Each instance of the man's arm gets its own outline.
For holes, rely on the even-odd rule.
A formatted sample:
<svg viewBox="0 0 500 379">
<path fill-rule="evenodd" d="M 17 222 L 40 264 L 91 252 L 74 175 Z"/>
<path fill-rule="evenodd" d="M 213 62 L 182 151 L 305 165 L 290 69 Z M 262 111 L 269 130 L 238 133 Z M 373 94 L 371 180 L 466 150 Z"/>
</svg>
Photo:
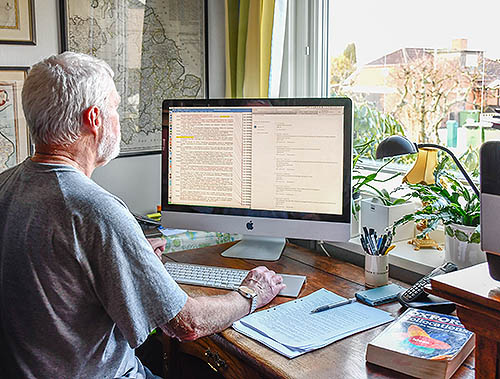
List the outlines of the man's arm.
<svg viewBox="0 0 500 379">
<path fill-rule="evenodd" d="M 251 303 L 251 299 L 246 298 L 235 291 L 228 293 L 228 294 L 217 296 L 188 297 L 188 300 L 180 312 L 168 323 L 161 328 L 165 333 L 182 341 L 192 340 L 224 330 L 237 320 L 246 315 L 250 312 Z M 263 306 L 270 302 L 285 286 L 282 282 L 282 277 L 262 266 L 260 266 L 250 271 L 246 278 L 243 280 L 242 284 L 255 290 L 257 294 L 257 307 Z"/>
</svg>

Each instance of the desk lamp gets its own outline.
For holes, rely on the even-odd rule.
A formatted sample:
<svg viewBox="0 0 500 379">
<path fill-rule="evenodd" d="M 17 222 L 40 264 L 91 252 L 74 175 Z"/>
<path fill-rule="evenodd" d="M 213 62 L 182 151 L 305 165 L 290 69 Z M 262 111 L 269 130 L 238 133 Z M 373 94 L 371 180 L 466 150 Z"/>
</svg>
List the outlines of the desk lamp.
<svg viewBox="0 0 500 379">
<path fill-rule="evenodd" d="M 403 178 L 403 182 L 414 184 L 422 184 L 429 185 L 435 183 L 434 170 L 437 165 L 437 149 L 442 150 L 446 152 L 450 155 L 465 178 L 478 197 L 479 197 L 479 191 L 459 161 L 451 151 L 446 148 L 436 144 L 426 143 L 415 144 L 410 141 L 405 137 L 395 135 L 387 138 L 382 141 L 377 148 L 376 155 L 377 159 L 407 154 L 418 153 L 417 159 L 413 167 Z M 413 238 L 409 243 L 415 246 L 415 250 L 422 248 L 435 248 L 441 251 L 441 248 L 437 242 L 431 239 L 427 233 L 422 239 Z M 426 225 L 426 220 L 421 223 L 417 223 L 417 229 L 421 231 L 425 229 Z"/>
<path fill-rule="evenodd" d="M 383 140 L 378 146 L 376 152 L 376 158 L 378 159 L 395 156 L 418 153 L 420 149 L 436 149 L 444 151 L 449 154 L 472 189 L 479 198 L 479 190 L 455 155 L 448 149 L 438 144 L 426 143 L 414 143 L 403 136 L 393 135 Z"/>
</svg>

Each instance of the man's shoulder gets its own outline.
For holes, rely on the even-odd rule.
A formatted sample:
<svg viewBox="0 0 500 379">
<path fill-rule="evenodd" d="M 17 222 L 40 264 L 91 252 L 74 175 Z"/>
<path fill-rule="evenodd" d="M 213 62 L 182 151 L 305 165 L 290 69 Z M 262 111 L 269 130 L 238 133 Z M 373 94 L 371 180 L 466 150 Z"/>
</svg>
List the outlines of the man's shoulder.
<svg viewBox="0 0 500 379">
<path fill-rule="evenodd" d="M 72 174 L 68 174 L 65 178 L 61 178 L 60 184 L 66 203 L 81 209 L 96 211 L 100 213 L 112 210 L 116 211 L 127 208 L 123 201 L 84 175 Z"/>
</svg>

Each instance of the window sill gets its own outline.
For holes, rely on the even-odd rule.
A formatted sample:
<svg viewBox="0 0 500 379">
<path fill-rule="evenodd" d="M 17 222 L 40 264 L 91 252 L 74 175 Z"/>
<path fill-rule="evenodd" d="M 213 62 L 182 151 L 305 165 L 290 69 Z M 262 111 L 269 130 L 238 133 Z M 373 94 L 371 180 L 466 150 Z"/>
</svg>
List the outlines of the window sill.
<svg viewBox="0 0 500 379">
<path fill-rule="evenodd" d="M 416 251 L 413 246 L 406 241 L 395 242 L 395 248 L 389 253 L 390 275 L 392 278 L 394 272 L 398 271 L 397 279 L 410 283 L 414 282 L 419 277 L 425 275 L 444 262 L 444 250 L 430 249 L 423 249 Z M 348 253 L 343 255 L 343 259 L 349 260 L 356 264 L 364 265 L 364 252 L 360 243 L 359 236 L 346 242 L 333 242 L 325 241 L 325 244 L 330 246 L 336 250 L 342 250 Z M 352 256 L 350 260 L 349 255 Z"/>
</svg>

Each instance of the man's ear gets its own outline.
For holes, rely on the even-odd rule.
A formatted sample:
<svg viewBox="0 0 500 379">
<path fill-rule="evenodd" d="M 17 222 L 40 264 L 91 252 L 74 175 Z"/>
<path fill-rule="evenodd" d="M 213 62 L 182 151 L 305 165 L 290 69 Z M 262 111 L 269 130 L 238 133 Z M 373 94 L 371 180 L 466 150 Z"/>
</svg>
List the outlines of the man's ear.
<svg viewBox="0 0 500 379">
<path fill-rule="evenodd" d="M 92 106 L 84 110 L 82 115 L 83 117 L 83 126 L 87 129 L 89 133 L 96 135 L 98 134 L 98 130 L 102 124 L 102 117 L 100 109 L 96 106 Z"/>
</svg>

